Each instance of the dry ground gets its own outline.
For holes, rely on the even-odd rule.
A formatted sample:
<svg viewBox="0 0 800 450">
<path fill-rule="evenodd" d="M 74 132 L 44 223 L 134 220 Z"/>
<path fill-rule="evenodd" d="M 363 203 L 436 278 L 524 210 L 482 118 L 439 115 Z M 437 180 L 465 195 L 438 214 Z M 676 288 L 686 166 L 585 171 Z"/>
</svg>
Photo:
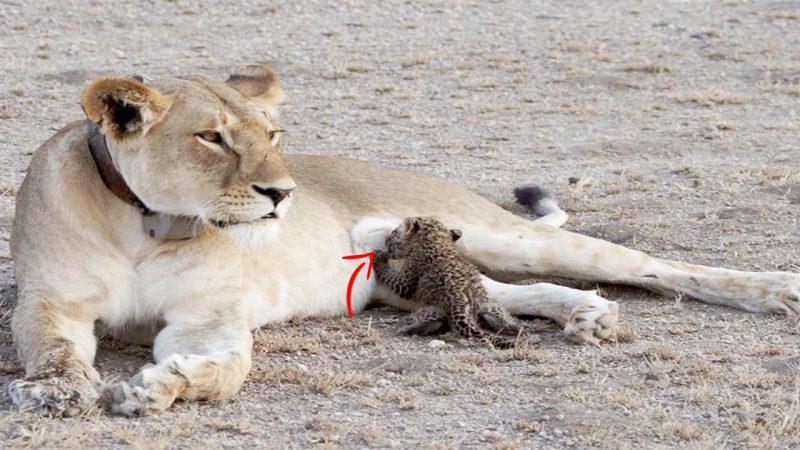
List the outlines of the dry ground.
<svg viewBox="0 0 800 450">
<path fill-rule="evenodd" d="M 277 60 L 290 97 L 282 122 L 288 132 L 289 151 L 348 156 L 435 174 L 460 182 L 503 204 L 511 203 L 510 187 L 534 181 L 553 189 L 571 215 L 567 228 L 603 237 L 667 258 L 745 269 L 800 271 L 800 117 L 800 3 L 796 1 L 613 1 L 603 2 L 499 0 L 293 2 L 159 1 L 1 0 L 0 5 L 0 272 L 4 314 L 15 300 L 8 245 L 15 193 L 33 150 L 60 126 L 81 117 L 78 96 L 89 79 L 103 73 L 142 73 L 151 77 L 197 73 L 223 77 L 231 66 L 250 61 Z M 110 417 L 100 412 L 81 419 L 55 420 L 18 413 L 10 406 L 4 387 L 21 374 L 14 359 L 6 317 L 0 333 L 0 446 L 101 447 L 424 448 L 743 448 L 782 448 L 800 445 L 799 334 L 787 318 L 753 315 L 682 299 L 662 298 L 633 289 L 603 287 L 605 296 L 621 301 L 621 320 L 636 333 L 636 339 L 595 348 L 570 345 L 552 328 L 537 348 L 505 353 L 452 341 L 445 348 L 428 348 L 426 339 L 395 337 L 392 325 L 399 313 L 383 308 L 354 319 L 304 320 L 258 330 L 254 372 L 236 399 L 226 404 L 180 404 L 156 417 L 134 420 Z M 103 342 L 97 364 L 108 380 L 128 376 L 148 360 L 148 349 Z"/>
</svg>

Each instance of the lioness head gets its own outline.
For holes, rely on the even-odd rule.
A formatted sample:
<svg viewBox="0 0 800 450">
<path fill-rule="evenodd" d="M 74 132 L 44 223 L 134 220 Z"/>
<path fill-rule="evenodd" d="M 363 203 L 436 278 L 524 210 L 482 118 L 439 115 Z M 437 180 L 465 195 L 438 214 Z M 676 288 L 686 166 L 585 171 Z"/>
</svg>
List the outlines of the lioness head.
<svg viewBox="0 0 800 450">
<path fill-rule="evenodd" d="M 172 79 L 147 85 L 128 78 L 103 78 L 92 82 L 83 94 L 82 105 L 88 119 L 96 123 L 105 136 L 116 165 L 133 192 L 152 210 L 175 215 L 195 216 L 209 222 L 233 224 L 280 218 L 287 212 L 295 184 L 281 157 L 282 131 L 274 123 L 276 107 L 283 100 L 284 94 L 273 71 L 264 65 L 250 65 L 224 82 L 201 78 Z"/>
</svg>

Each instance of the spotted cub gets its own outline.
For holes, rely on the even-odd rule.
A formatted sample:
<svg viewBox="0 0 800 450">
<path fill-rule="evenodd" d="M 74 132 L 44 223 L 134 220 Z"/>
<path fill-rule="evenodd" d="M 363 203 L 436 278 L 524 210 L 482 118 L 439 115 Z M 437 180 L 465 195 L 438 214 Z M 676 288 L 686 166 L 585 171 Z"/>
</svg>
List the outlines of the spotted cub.
<svg viewBox="0 0 800 450">
<path fill-rule="evenodd" d="M 407 219 L 386 238 L 386 251 L 376 251 L 374 265 L 377 278 L 399 296 L 419 303 L 424 306 L 410 316 L 411 323 L 401 328 L 400 333 L 426 335 L 441 331 L 449 326 L 463 336 L 470 338 L 476 338 L 500 348 L 506 348 L 524 341 L 531 342 L 537 340 L 527 334 L 527 327 L 515 319 L 497 304 L 489 301 L 477 268 L 460 257 L 454 244 L 461 236 L 460 230 L 450 230 L 433 218 L 423 217 L 412 217 Z M 525 335 L 522 340 L 518 340 L 521 334 Z"/>
</svg>

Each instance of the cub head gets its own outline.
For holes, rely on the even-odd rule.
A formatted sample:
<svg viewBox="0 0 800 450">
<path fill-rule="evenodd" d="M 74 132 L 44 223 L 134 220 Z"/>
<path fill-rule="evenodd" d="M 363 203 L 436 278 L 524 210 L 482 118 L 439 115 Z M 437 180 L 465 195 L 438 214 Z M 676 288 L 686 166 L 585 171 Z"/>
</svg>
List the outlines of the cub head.
<svg viewBox="0 0 800 450">
<path fill-rule="evenodd" d="M 83 93 L 82 105 L 87 118 L 99 126 L 118 169 L 131 189 L 151 210 L 164 213 L 197 217 L 211 223 L 230 225 L 280 219 L 289 208 L 295 183 L 281 157 L 283 131 L 275 123 L 276 107 L 285 98 L 274 71 L 263 65 L 249 65 L 229 77 L 226 82 L 202 78 L 177 78 L 146 85 L 129 78 L 103 78 L 92 82 Z"/>
<path fill-rule="evenodd" d="M 426 242 L 440 243 L 446 245 L 450 245 L 458 240 L 462 235 L 462 231 L 455 229 L 449 229 L 437 220 L 429 217 L 408 217 L 397 228 L 390 233 L 386 240 L 386 248 L 387 253 L 396 258 L 404 257 L 417 243 Z"/>
</svg>

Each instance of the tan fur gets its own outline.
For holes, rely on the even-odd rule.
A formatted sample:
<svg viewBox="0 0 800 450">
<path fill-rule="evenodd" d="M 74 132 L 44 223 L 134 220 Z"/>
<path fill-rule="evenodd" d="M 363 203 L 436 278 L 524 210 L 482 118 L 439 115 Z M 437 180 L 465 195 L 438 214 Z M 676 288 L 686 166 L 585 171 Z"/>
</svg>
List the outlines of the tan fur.
<svg viewBox="0 0 800 450">
<path fill-rule="evenodd" d="M 658 260 L 632 250 L 551 227 L 517 217 L 473 193 L 444 180 L 339 158 L 280 154 L 281 140 L 269 109 L 276 107 L 277 80 L 264 69 L 250 69 L 230 84 L 202 78 L 165 80 L 147 86 L 125 79 L 102 79 L 89 86 L 83 100 L 88 119 L 100 123 L 115 163 L 132 190 L 153 210 L 229 223 L 226 228 L 209 227 L 200 237 L 184 241 L 156 241 L 144 234 L 139 210 L 117 199 L 101 182 L 87 148 L 87 121 L 70 124 L 39 147 L 19 192 L 11 242 L 20 299 L 12 323 L 16 345 L 26 370 L 25 379 L 12 382 L 8 390 L 16 406 L 36 412 L 69 415 L 92 407 L 100 380 L 92 366 L 95 351 L 94 322 L 99 321 L 117 337 L 143 340 L 141 330 L 154 329 L 154 364 L 113 389 L 113 410 L 126 415 L 151 414 L 167 408 L 175 399 L 228 398 L 237 391 L 250 367 L 251 328 L 296 317 L 344 315 L 347 282 L 358 261 L 342 261 L 342 255 L 381 247 L 385 232 L 395 227 L 401 217 L 429 215 L 464 233 L 457 246 L 462 254 L 492 277 L 519 278 L 539 274 L 628 283 L 660 291 L 677 291 L 708 301 L 754 311 L 796 314 L 800 309 L 800 275 L 785 273 L 745 273 Z M 562 323 L 567 336 L 584 342 L 607 338 L 617 325 L 616 305 L 592 293 L 547 285 L 511 286 L 481 277 L 489 297 L 514 313 L 542 313 Z M 358 280 L 353 289 L 353 307 L 358 313 L 373 296 L 408 309 L 416 305 L 392 297 L 371 278 Z M 256 189 L 293 189 L 297 191 L 277 204 Z M 203 139 L 219 133 L 226 143 L 223 147 Z M 258 79 L 267 84 L 251 91 Z M 246 95 L 260 93 L 251 102 Z"/>
</svg>

